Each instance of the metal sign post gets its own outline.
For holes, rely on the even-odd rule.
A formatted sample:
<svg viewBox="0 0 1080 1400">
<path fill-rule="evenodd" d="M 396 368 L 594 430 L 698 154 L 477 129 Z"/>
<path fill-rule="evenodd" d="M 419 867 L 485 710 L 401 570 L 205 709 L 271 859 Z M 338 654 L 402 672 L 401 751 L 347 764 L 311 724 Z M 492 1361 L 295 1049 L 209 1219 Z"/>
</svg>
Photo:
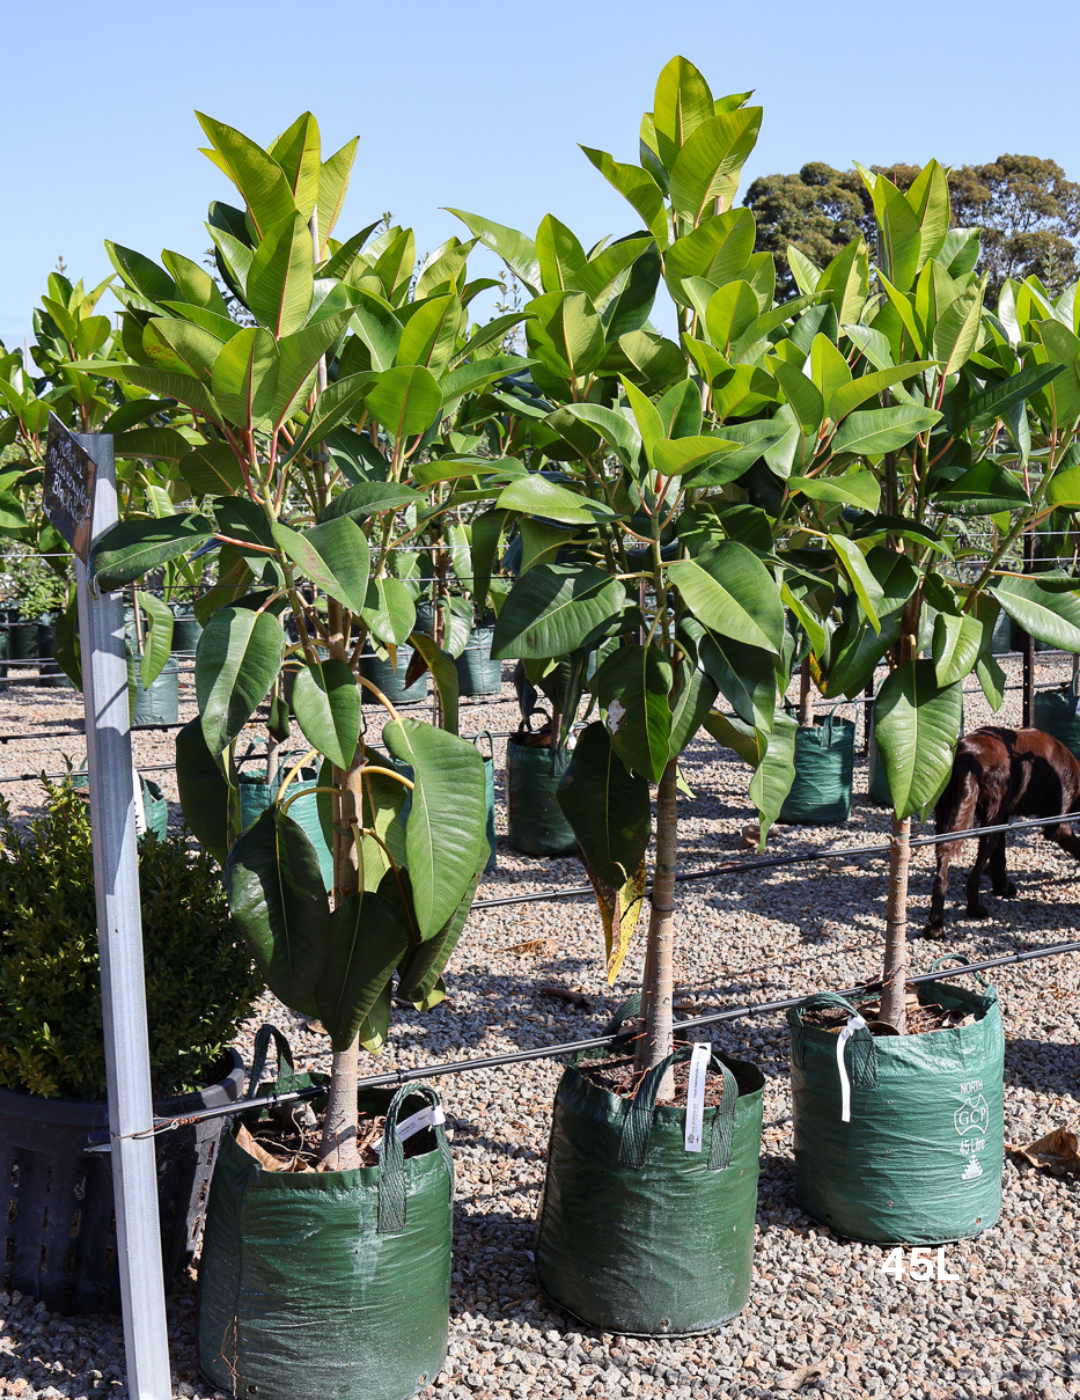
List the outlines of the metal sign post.
<svg viewBox="0 0 1080 1400">
<path fill-rule="evenodd" d="M 162 1268 L 154 1139 L 132 1135 L 152 1129 L 153 1115 L 148 1048 L 123 606 L 120 593 L 92 597 L 86 583 L 90 544 L 118 520 L 112 435 L 73 435 L 51 416 L 45 480 L 45 506 L 54 524 L 75 550 L 102 995 L 110 1140 L 129 1397 L 133 1400 L 172 1400 Z"/>
</svg>

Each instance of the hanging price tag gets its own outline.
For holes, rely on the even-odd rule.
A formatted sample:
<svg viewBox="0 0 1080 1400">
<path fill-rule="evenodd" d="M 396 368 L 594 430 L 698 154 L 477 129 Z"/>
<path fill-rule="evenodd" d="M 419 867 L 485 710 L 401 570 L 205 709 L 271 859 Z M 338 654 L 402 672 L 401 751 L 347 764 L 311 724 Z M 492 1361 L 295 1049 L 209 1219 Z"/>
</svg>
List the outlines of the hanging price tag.
<svg viewBox="0 0 1080 1400">
<path fill-rule="evenodd" d="M 684 1148 L 686 1152 L 701 1152 L 702 1146 L 704 1102 L 707 1074 L 711 1056 L 711 1046 L 707 1043 L 695 1043 L 690 1061 L 685 1122 Z"/>
<path fill-rule="evenodd" d="M 419 1131 L 445 1122 L 445 1116 L 441 1105 L 424 1107 L 397 1124 L 397 1136 L 402 1143 Z M 376 1154 L 381 1152 L 383 1139 L 381 1138 L 371 1145 Z"/>
<path fill-rule="evenodd" d="M 866 1023 L 862 1016 L 856 1014 L 851 1017 L 840 1033 L 837 1040 L 837 1059 L 842 1095 L 842 1122 L 850 1122 L 850 1083 L 846 1068 L 844 1055 L 847 1042 L 855 1031 L 865 1027 Z"/>
</svg>

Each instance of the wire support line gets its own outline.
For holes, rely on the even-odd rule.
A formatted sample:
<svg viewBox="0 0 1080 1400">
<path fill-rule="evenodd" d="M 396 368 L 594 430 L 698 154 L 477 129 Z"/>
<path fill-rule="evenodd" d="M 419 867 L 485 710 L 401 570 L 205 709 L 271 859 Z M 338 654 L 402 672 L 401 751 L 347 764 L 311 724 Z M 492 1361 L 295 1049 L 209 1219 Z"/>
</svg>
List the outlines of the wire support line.
<svg viewBox="0 0 1080 1400">
<path fill-rule="evenodd" d="M 359 1078 L 357 1090 L 397 1086 L 422 1079 L 482 1071 L 632 1042 L 637 1032 L 621 1031 L 568 1042 L 497 1055 L 440 1062 Z M 224 1117 L 325 1096 L 328 1088 L 324 1085 L 283 1093 L 258 1096 L 172 1118 L 155 1119 L 152 1128 L 129 1136 L 136 1137 L 154 1136 L 212 1118 Z M 967 974 L 1080 952 L 1080 940 L 1025 950 L 951 968 L 913 975 L 906 980 L 906 986 L 951 980 Z M 700 1029 L 756 1016 L 777 1014 L 799 1006 L 810 993 L 799 996 L 720 1009 L 676 1022 L 677 1034 L 691 1038 Z M 880 981 L 874 980 L 843 990 L 836 994 L 850 1001 L 880 988 Z M 87 1135 L 92 1151 L 110 1151 L 112 1139 L 106 1128 Z"/>
<path fill-rule="evenodd" d="M 824 859 L 889 856 L 892 843 L 871 846 L 829 847 L 814 851 L 760 858 L 749 861 L 730 862 L 700 870 L 676 874 L 675 883 L 688 883 L 724 875 L 744 874 Z M 1080 811 L 1044 818 L 1038 818 L 909 839 L 909 848 L 919 848 L 994 834 L 1013 832 L 1080 820 Z M 594 893 L 591 884 L 560 889 L 475 901 L 471 909 L 486 909 L 522 903 L 539 902 L 590 896 Z M 651 897 L 652 882 L 648 883 L 644 895 Z"/>
</svg>

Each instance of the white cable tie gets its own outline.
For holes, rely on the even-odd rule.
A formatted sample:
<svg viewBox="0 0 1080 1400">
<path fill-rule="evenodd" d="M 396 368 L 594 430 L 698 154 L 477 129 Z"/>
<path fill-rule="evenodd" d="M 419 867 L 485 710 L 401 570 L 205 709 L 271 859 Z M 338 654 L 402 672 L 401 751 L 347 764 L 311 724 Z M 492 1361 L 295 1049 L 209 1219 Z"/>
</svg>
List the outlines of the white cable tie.
<svg viewBox="0 0 1080 1400">
<path fill-rule="evenodd" d="M 865 1028 L 867 1023 L 862 1016 L 856 1013 L 848 1021 L 837 1038 L 837 1060 L 842 1092 L 842 1122 L 850 1122 L 850 1084 L 844 1057 L 846 1044 L 856 1030 Z"/>
</svg>

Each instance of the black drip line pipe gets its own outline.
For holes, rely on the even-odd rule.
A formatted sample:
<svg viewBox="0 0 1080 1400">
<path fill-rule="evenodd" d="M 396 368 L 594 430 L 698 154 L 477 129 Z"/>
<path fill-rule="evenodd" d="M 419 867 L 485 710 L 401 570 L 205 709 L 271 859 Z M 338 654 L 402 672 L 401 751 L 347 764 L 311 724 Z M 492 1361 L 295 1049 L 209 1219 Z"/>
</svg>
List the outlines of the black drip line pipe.
<svg viewBox="0 0 1080 1400">
<path fill-rule="evenodd" d="M 428 1064 L 411 1069 L 399 1069 L 358 1079 L 357 1090 L 403 1085 L 416 1080 L 500 1068 L 505 1066 L 566 1055 L 633 1041 L 636 1031 L 622 1031 L 564 1043 L 497 1055 Z M 172 1118 L 155 1119 L 153 1127 L 130 1137 L 149 1137 L 209 1119 L 326 1096 L 327 1088 L 324 1084 L 290 1092 L 254 1097 Z M 1080 951 L 1080 940 L 1026 950 L 952 968 L 914 975 L 905 980 L 908 986 L 934 981 L 946 981 L 971 973 Z M 679 1036 L 689 1036 L 701 1029 L 749 1017 L 776 1014 L 799 1006 L 810 993 L 797 997 L 727 1008 L 675 1022 Z M 87 1135 L 93 1151 L 109 1151 L 111 1139 L 106 1129 Z M 849 1000 L 864 996 L 880 985 L 876 981 L 840 991 L 838 995 Z"/>
</svg>

